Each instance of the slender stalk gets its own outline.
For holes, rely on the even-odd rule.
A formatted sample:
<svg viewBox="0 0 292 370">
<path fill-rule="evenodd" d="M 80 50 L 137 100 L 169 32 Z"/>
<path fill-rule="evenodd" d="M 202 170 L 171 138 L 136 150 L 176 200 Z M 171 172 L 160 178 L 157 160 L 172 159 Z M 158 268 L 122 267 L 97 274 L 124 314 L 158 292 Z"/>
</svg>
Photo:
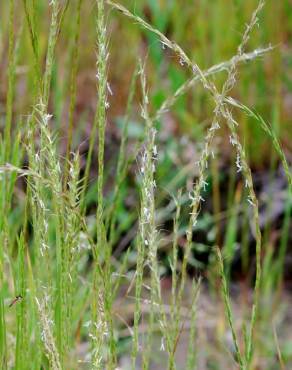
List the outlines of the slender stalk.
<svg viewBox="0 0 292 370">
<path fill-rule="evenodd" d="M 126 175 L 129 162 L 126 157 L 126 148 L 128 133 L 128 125 L 134 97 L 135 91 L 135 87 L 137 79 L 138 71 L 138 62 L 133 74 L 130 85 L 128 98 L 125 116 L 123 121 L 123 125 L 121 142 L 117 165 L 116 176 L 116 182 L 114 190 L 112 205 L 108 214 L 109 224 L 109 238 L 111 246 L 113 243 L 115 226 L 116 226 L 116 212 L 118 204 L 120 192 L 119 191 L 123 181 Z"/>
<path fill-rule="evenodd" d="M 76 13 L 76 21 L 74 24 L 74 40 L 71 58 L 72 59 L 72 63 L 70 79 L 70 99 L 69 108 L 68 129 L 68 133 L 66 153 L 66 167 L 64 184 L 66 187 L 66 180 L 68 176 L 68 169 L 69 171 L 68 165 L 70 157 L 70 153 L 72 148 L 73 133 L 74 121 L 74 117 L 76 102 L 77 77 L 78 64 L 79 56 L 79 40 L 80 36 L 81 14 L 81 10 L 82 0 L 78 0 L 77 4 Z"/>
<path fill-rule="evenodd" d="M 0 204 L 2 217 L 0 219 L 0 239 L 1 243 L 0 260 L 0 283 L 1 285 L 0 294 L 0 364 L 3 369 L 7 369 L 7 362 L 8 358 L 6 332 L 6 319 L 4 303 L 4 286 L 5 284 L 4 279 L 5 261 L 4 256 L 7 250 L 8 228 L 8 215 L 6 211 L 8 206 L 7 202 L 9 194 L 9 179 L 5 173 L 0 185 L 1 194 L 0 198 L 1 202 Z M 3 152 L 1 150 L 1 162 L 5 163 L 10 160 L 11 150 L 11 134 L 12 118 L 15 80 L 15 64 L 14 41 L 15 37 L 14 26 L 14 21 L 15 15 L 14 11 L 15 5 L 14 0 L 9 0 L 9 21 L 8 30 L 9 36 L 8 59 L 8 88 L 6 102 L 6 116 L 4 133 Z"/>
<path fill-rule="evenodd" d="M 15 37 L 14 26 L 14 12 L 15 4 L 14 0 L 9 0 L 9 37 L 8 60 L 8 87 L 6 103 L 6 116 L 4 137 L 5 147 L 5 160 L 9 161 L 10 157 L 11 141 L 11 133 L 12 115 L 14 94 L 15 76 L 15 54 L 14 49 L 15 51 L 14 41 Z"/>
<path fill-rule="evenodd" d="M 186 370 L 192 370 L 196 369 L 196 365 L 198 352 L 196 347 L 196 332 L 197 306 L 197 302 L 199 295 L 200 282 L 198 283 L 193 281 L 192 286 L 192 296 L 193 298 L 190 310 L 191 312 L 191 316 L 190 320 L 191 322 L 189 338 L 189 342 L 187 356 L 187 361 Z"/>
<path fill-rule="evenodd" d="M 47 107 L 48 105 L 50 90 L 52 71 L 54 60 L 54 56 L 58 33 L 58 28 L 59 22 L 58 24 L 59 4 L 59 0 L 54 0 L 51 2 L 52 10 L 52 14 L 49 35 L 48 46 L 46 58 L 46 63 L 43 81 L 42 103 Z"/>
<path fill-rule="evenodd" d="M 26 20 L 28 25 L 30 37 L 30 41 L 32 46 L 33 51 L 34 63 L 34 69 L 36 82 L 36 87 L 37 93 L 40 93 L 41 85 L 41 74 L 39 58 L 39 50 L 38 33 L 36 29 L 35 14 L 35 0 L 33 0 L 31 14 L 29 9 L 28 0 L 23 0 L 25 15 Z"/>
<path fill-rule="evenodd" d="M 25 320 L 27 315 L 26 310 L 27 305 L 26 302 L 26 296 L 25 292 L 26 288 L 25 269 L 25 246 L 24 235 L 22 234 L 19 240 L 18 245 L 19 250 L 18 254 L 18 268 L 17 285 L 16 296 L 22 297 L 20 303 L 17 308 L 17 332 L 16 343 L 15 362 L 15 366 L 16 370 L 20 370 L 24 368 L 27 363 L 27 341 Z"/>
<path fill-rule="evenodd" d="M 234 320 L 232 312 L 228 286 L 227 287 L 227 282 L 224 270 L 224 265 L 221 253 L 219 248 L 217 248 L 216 251 L 219 264 L 220 274 L 222 284 L 223 300 L 224 298 L 225 309 L 230 328 L 231 330 L 233 341 L 235 348 L 236 360 L 238 363 L 241 370 L 243 370 L 247 369 L 244 359 L 243 355 L 242 355 L 240 350 L 236 332 L 234 326 Z"/>
</svg>

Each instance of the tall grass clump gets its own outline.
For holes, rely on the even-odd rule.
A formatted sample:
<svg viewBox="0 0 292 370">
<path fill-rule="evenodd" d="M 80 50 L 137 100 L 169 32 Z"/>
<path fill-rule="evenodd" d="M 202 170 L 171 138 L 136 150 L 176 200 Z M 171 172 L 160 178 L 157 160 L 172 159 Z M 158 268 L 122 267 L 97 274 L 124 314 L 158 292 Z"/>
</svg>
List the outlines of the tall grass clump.
<svg viewBox="0 0 292 370">
<path fill-rule="evenodd" d="M 112 294 L 112 281 L 110 261 L 111 253 L 110 245 L 107 240 L 104 222 L 104 206 L 103 193 L 104 171 L 104 146 L 106 122 L 106 111 L 109 107 L 107 95 L 111 91 L 107 79 L 107 62 L 109 56 L 107 46 L 107 41 L 104 2 L 101 0 L 97 2 L 98 13 L 97 16 L 97 69 L 96 77 L 98 81 L 98 97 L 94 121 L 93 132 L 91 138 L 85 173 L 84 190 L 87 186 L 92 152 L 95 140 L 96 131 L 98 128 L 98 168 L 97 191 L 96 236 L 96 245 L 93 252 L 95 261 L 93 291 L 94 297 L 92 305 L 92 351 L 93 355 L 92 362 L 93 367 L 99 369 L 103 368 L 103 360 L 104 345 L 108 346 L 108 353 L 107 362 L 110 369 L 113 369 L 116 365 L 116 350 L 113 325 L 112 310 L 113 299 Z M 103 265 L 103 271 L 100 271 L 99 265 Z"/>
<path fill-rule="evenodd" d="M 265 5 L 265 0 L 259 0 L 246 26 L 234 56 L 205 70 L 178 44 L 157 28 L 123 6 L 110 0 L 95 0 L 90 9 L 94 15 L 95 65 L 90 69 L 95 87 L 94 104 L 88 103 L 86 119 L 77 122 L 79 73 L 83 59 L 83 41 L 92 34 L 83 32 L 91 26 L 83 17 L 87 4 L 81 0 L 75 2 L 56 0 L 46 1 L 22 0 L 20 31 L 15 32 L 19 17 L 14 0 L 8 0 L 6 88 L 4 128 L 1 133 L 0 164 L 0 369 L 111 369 L 150 369 L 158 367 L 173 370 L 184 368 L 189 370 L 214 368 L 208 357 L 213 350 L 201 341 L 202 322 L 207 326 L 208 317 L 200 307 L 208 295 L 205 290 L 218 286 L 216 314 L 221 322 L 220 311 L 221 306 L 231 335 L 230 363 L 237 369 L 250 370 L 258 368 L 262 349 L 259 339 L 262 316 L 266 276 L 280 292 L 288 243 L 291 205 L 286 206 L 279 252 L 272 265 L 272 254 L 262 238 L 259 197 L 256 192 L 250 160 L 242 136 L 237 111 L 256 122 L 271 141 L 284 169 L 288 184 L 288 198 L 292 193 L 291 169 L 279 139 L 273 129 L 256 110 L 232 96 L 239 74 L 239 64 L 255 61 L 274 49 L 270 46 L 247 52 L 249 41 L 256 26 L 260 26 L 258 17 Z M 255 242 L 254 286 L 249 304 L 245 304 L 239 326 L 230 285 L 232 280 L 230 258 L 235 256 L 234 238 L 236 233 L 237 209 L 227 212 L 229 233 L 222 244 L 219 235 L 215 235 L 213 247 L 208 249 L 208 262 L 204 279 L 198 268 L 193 275 L 194 259 L 193 254 L 198 246 L 196 235 L 204 221 L 204 207 L 208 200 L 210 186 L 214 186 L 213 193 L 222 191 L 210 174 L 220 177 L 213 162 L 218 160 L 217 140 L 225 128 L 228 134 L 235 170 L 243 189 L 236 198 L 238 208 L 242 196 Z M 151 79 L 148 70 L 150 56 L 136 56 L 136 64 L 127 89 L 127 103 L 123 113 L 120 148 L 114 151 L 107 136 L 113 121 L 111 110 L 120 98 L 111 84 L 111 70 L 116 62 L 110 58 L 112 37 L 110 18 L 114 13 L 111 9 L 116 9 L 156 38 L 163 48 L 190 77 L 175 87 L 174 92 L 153 103 Z M 168 189 L 172 189 L 171 201 L 167 203 L 160 187 L 162 162 L 167 157 L 162 121 L 179 100 L 199 85 L 213 104 L 210 124 L 205 130 L 200 152 L 194 162 L 174 175 Z M 32 71 L 31 81 L 25 81 L 31 88 L 29 114 L 18 115 L 18 81 L 21 77 L 20 53 L 29 55 L 28 69 Z M 58 96 L 58 69 L 62 63 L 58 57 L 68 33 L 71 39 L 69 48 L 64 48 L 68 60 L 63 92 Z M 273 349 L 282 368 L 286 365 L 274 326 L 271 332 L 274 342 Z M 226 73 L 221 88 L 215 82 L 215 74 Z M 85 120 L 86 141 L 77 136 Z M 40 17 L 45 12 L 51 14 L 46 25 L 41 24 Z M 140 119 L 139 136 L 133 128 Z M 230 180 L 232 194 L 236 183 L 234 178 Z M 66 26 L 72 22 L 69 32 Z M 28 44 L 31 50 L 24 52 Z M 116 161 L 112 171 L 112 160 Z M 267 273 L 271 265 L 271 276 Z"/>
<path fill-rule="evenodd" d="M 172 50 L 179 56 L 181 64 L 184 64 L 191 68 L 194 74 L 198 76 L 202 83 L 204 88 L 209 91 L 215 101 L 214 118 L 205 140 L 204 150 L 198 164 L 199 170 L 199 178 L 196 182 L 192 193 L 190 193 L 191 207 L 189 226 L 187 230 L 187 244 L 182 266 L 182 276 L 180 288 L 180 298 L 185 285 L 187 262 L 190 254 L 192 243 L 192 235 L 193 229 L 196 225 L 200 203 L 204 200 L 201 194 L 202 189 L 207 185 L 205 172 L 208 167 L 208 160 L 211 153 L 211 146 L 216 132 L 220 127 L 219 122 L 222 120 L 226 122 L 230 132 L 230 141 L 237 151 L 237 160 L 236 164 L 239 172 L 243 172 L 245 179 L 245 184 L 249 191 L 249 195 L 247 201 L 253 206 L 254 212 L 254 222 L 256 230 L 256 272 L 255 303 L 253 307 L 250 332 L 248 342 L 246 363 L 245 367 L 239 355 L 240 367 L 245 369 L 251 361 L 253 328 L 254 328 L 259 302 L 259 295 L 261 272 L 261 233 L 259 225 L 258 204 L 256 196 L 253 187 L 251 171 L 247 162 L 245 151 L 240 143 L 236 128 L 237 124 L 232 116 L 231 112 L 225 104 L 224 99 L 227 94 L 233 87 L 236 81 L 236 68 L 238 63 L 244 52 L 244 49 L 250 37 L 250 33 L 258 21 L 257 15 L 264 6 L 264 1 L 260 1 L 257 8 L 253 13 L 250 22 L 247 26 L 237 52 L 229 68 L 227 68 L 228 76 L 220 94 L 212 82 L 210 82 L 197 64 L 193 63 L 181 48 L 174 42 L 169 40 L 161 33 L 139 17 L 132 14 L 124 7 L 108 0 L 109 4 L 113 6 L 148 30 L 154 32 L 160 39 L 163 44 Z M 228 316 L 230 319 L 230 313 L 228 309 Z M 238 348 L 236 341 L 235 343 L 236 348 Z"/>
</svg>

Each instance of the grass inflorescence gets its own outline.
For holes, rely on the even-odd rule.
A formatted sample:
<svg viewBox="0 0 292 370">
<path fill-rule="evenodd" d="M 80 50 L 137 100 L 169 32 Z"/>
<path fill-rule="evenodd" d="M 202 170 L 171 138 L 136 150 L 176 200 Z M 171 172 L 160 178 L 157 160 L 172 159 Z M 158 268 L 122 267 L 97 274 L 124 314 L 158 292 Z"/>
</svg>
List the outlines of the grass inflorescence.
<svg viewBox="0 0 292 370">
<path fill-rule="evenodd" d="M 17 28 L 18 17 L 15 0 L 9 0 L 7 34 L 8 53 L 6 67 L 7 88 L 3 114 L 5 126 L 0 136 L 0 365 L 1 369 L 152 369 L 157 365 L 166 369 L 224 369 L 225 363 L 215 365 L 208 357 L 213 351 L 202 338 L 203 327 L 199 321 L 210 320 L 207 314 L 202 318 L 201 302 L 209 295 L 216 300 L 217 315 L 216 340 L 222 343 L 222 330 L 230 335 L 229 349 L 217 344 L 224 358 L 227 349 L 229 365 L 242 370 L 260 369 L 261 359 L 265 350 L 260 338 L 268 313 L 264 306 L 268 285 L 281 294 L 290 227 L 292 183 L 289 162 L 276 131 L 256 110 L 233 94 L 239 75 L 240 64 L 246 63 L 248 69 L 255 61 L 275 50 L 270 46 L 247 51 L 253 35 L 261 25 L 259 17 L 265 7 L 265 0 L 259 0 L 253 10 L 238 43 L 234 56 L 208 68 L 201 68 L 199 61 L 154 24 L 112 0 L 97 0 L 89 7 L 94 16 L 95 65 L 90 71 L 94 86 L 94 100 L 84 112 L 87 139 L 82 141 L 77 119 L 79 107 L 79 74 L 83 59 L 83 43 L 86 38 L 82 31 L 91 24 L 82 17 L 88 8 L 86 2 L 22 0 L 20 30 L 26 29 L 24 36 Z M 111 78 L 112 63 L 119 63 L 111 58 L 111 43 L 116 34 L 112 32 L 111 17 L 115 16 L 114 10 L 150 34 L 189 77 L 175 84 L 174 92 L 156 100 L 152 95 L 152 82 L 148 68 L 151 63 L 151 53 L 142 50 L 135 63 L 127 89 L 127 103 L 123 113 L 120 146 L 118 151 L 107 136 L 113 119 L 112 111 L 120 99 Z M 287 203 L 285 207 L 278 254 L 271 251 L 271 246 L 262 235 L 260 200 L 256 190 L 250 156 L 244 141 L 239 114 L 256 122 L 270 141 L 282 167 L 287 181 Z M 168 139 L 164 131 L 172 123 L 169 114 L 183 98 L 200 87 L 212 105 L 200 143 L 192 145 L 197 151 L 191 163 L 174 174 L 168 165 Z M 231 210 L 221 211 L 220 199 L 212 199 L 216 214 L 210 222 L 204 208 L 211 193 L 216 197 L 221 197 L 218 142 L 225 131 L 229 139 L 233 173 L 229 180 Z M 240 291 L 244 307 L 238 316 L 230 289 L 232 282 L 230 256 L 235 258 L 238 243 L 245 270 L 250 268 L 252 292 L 248 298 Z M 29 114 L 18 116 L 18 80 L 21 69 L 22 44 L 30 49 L 28 68 L 32 70 L 32 81 L 25 81 L 31 88 Z M 68 23 L 72 22 L 66 67 L 63 92 L 59 96 L 58 69 L 62 63 L 58 48 Z M 277 365 L 285 368 L 285 357 L 282 352 L 277 330 L 273 324 L 270 331 Z M 205 233 L 213 240 L 211 248 L 196 240 L 196 233 L 216 225 Z M 204 271 L 194 255 L 200 249 L 209 256 Z M 38 18 L 43 12 L 50 14 L 45 31 Z M 223 242 L 220 222 L 226 219 L 228 234 Z M 255 250 L 253 262 L 249 255 L 249 234 Z M 168 179 L 164 190 L 158 186 L 163 175 Z M 245 233 L 240 241 L 235 240 L 239 229 Z M 169 204 L 163 192 L 172 194 Z M 216 81 L 217 73 L 221 79 L 221 88 Z M 181 165 L 176 152 L 175 162 Z M 62 99 L 55 107 L 58 96 Z M 66 122 L 59 126 L 58 120 Z"/>
</svg>

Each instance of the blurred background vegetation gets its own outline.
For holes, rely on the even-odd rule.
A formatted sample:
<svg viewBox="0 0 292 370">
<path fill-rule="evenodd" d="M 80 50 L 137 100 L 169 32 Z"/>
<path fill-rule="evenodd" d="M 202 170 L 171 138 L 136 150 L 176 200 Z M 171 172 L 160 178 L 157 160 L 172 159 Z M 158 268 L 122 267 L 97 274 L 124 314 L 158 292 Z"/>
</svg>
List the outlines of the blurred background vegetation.
<svg viewBox="0 0 292 370">
<path fill-rule="evenodd" d="M 256 4 L 256 0 L 213 0 L 211 4 L 208 0 L 188 1 L 181 0 L 153 1 L 148 0 L 121 2 L 132 11 L 141 16 L 183 47 L 188 53 L 203 69 L 232 57 L 239 43 L 244 25 Z M 265 58 L 241 67 L 237 85 L 233 95 L 247 105 L 252 107 L 262 114 L 265 120 L 271 123 L 280 136 L 284 146 L 291 151 L 291 129 L 289 125 L 292 113 L 291 80 L 291 45 L 292 19 L 291 4 L 289 0 L 268 1 L 261 16 L 261 26 L 253 35 L 249 44 L 250 50 L 270 44 L 275 47 Z M 152 109 L 158 108 L 161 102 L 191 75 L 173 55 L 162 49 L 161 44 L 156 37 L 115 12 L 110 10 L 108 20 L 110 32 L 110 49 L 109 78 L 114 94 L 110 102 L 108 134 L 118 134 L 118 117 L 123 116 L 131 77 L 138 56 L 148 55 L 148 70 Z M 75 143 L 80 142 L 80 137 L 87 137 L 96 99 L 95 90 L 96 85 L 95 70 L 95 19 L 94 12 L 95 2 L 90 0 L 82 2 L 81 19 L 81 30 L 79 54 Z M 178 101 L 160 125 L 165 124 L 163 135 L 169 140 L 181 138 L 185 135 L 198 141 L 203 137 L 212 106 L 210 100 L 199 85 Z M 69 5 L 57 46 L 52 87 L 51 110 L 55 114 L 56 128 L 61 127 L 66 138 L 66 118 L 63 113 L 67 111 L 70 68 L 73 60 L 72 55 L 74 29 L 76 25 L 76 1 L 69 1 Z M 29 30 L 25 22 L 22 1 L 18 1 L 19 10 L 16 15 L 16 26 L 19 44 L 14 112 L 19 119 L 31 109 L 34 88 L 32 64 L 34 60 L 28 35 Z M 268 139 L 263 135 L 259 126 L 243 115 L 238 117 L 241 131 L 253 165 L 258 169 L 269 165 L 273 156 Z M 1 111 L 3 114 L 7 87 L 7 78 L 5 74 L 8 56 L 8 1 L 2 1 L 0 5 L 1 19 L 0 31 L 1 79 Z M 37 12 L 35 16 L 39 33 L 40 59 L 44 60 L 46 48 L 49 17 L 47 1 L 36 1 Z M 220 85 L 226 76 L 216 76 L 216 82 Z M 223 152 L 230 152 L 223 142 L 221 148 Z"/>
</svg>

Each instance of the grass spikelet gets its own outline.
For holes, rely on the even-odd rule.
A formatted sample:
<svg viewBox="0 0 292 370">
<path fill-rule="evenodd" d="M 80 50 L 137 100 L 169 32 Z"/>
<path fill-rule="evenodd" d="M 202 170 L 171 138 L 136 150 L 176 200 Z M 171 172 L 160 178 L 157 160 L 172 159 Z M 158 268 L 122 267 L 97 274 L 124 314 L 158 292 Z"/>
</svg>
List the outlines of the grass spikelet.
<svg viewBox="0 0 292 370">
<path fill-rule="evenodd" d="M 111 312 L 112 308 L 112 285 L 111 262 L 111 248 L 107 241 L 105 230 L 103 209 L 104 205 L 103 191 L 104 173 L 104 151 L 106 120 L 106 111 L 109 107 L 108 96 L 107 63 L 109 56 L 107 45 L 104 0 L 97 0 L 97 22 L 96 26 L 97 36 L 97 72 L 96 76 L 98 83 L 98 98 L 91 137 L 89 147 L 83 185 L 85 190 L 87 186 L 93 148 L 97 129 L 98 129 L 98 168 L 97 191 L 96 231 L 97 240 L 93 252 L 95 260 L 94 283 L 93 281 L 94 295 L 92 309 L 92 328 L 99 324 L 100 317 L 97 310 L 100 305 L 100 299 L 103 298 L 103 320 L 107 326 L 107 335 L 102 336 L 104 344 L 99 343 L 98 334 L 92 336 L 92 348 L 98 347 L 98 351 L 94 351 L 93 364 L 96 368 L 100 368 L 101 364 L 101 349 L 105 344 L 108 348 L 108 368 L 113 369 L 116 365 L 116 346 L 113 325 L 113 320 Z M 84 191 L 81 200 L 81 211 L 85 211 L 84 196 Z M 100 277 L 99 264 L 104 262 L 103 276 Z M 101 292 L 99 286 L 102 281 L 103 289 Z"/>
<path fill-rule="evenodd" d="M 256 49 L 249 53 L 242 53 L 242 55 L 234 57 L 227 61 L 219 63 L 202 72 L 205 78 L 227 70 L 234 64 L 234 60 L 236 57 L 237 63 L 243 63 L 251 61 L 259 57 L 262 57 L 273 49 L 270 45 L 269 47 Z M 165 99 L 153 117 L 153 121 L 159 120 L 162 115 L 170 110 L 170 109 L 176 102 L 179 98 L 185 94 L 196 85 L 196 83 L 200 81 L 200 75 L 195 75 L 190 78 L 185 82 L 176 90 L 174 94 Z"/>
<path fill-rule="evenodd" d="M 103 176 L 104 162 L 103 164 L 104 156 L 104 141 L 106 121 L 106 111 L 109 107 L 109 103 L 107 99 L 107 63 L 109 56 L 107 45 L 107 41 L 104 4 L 103 0 L 96 0 L 97 8 L 97 18 L 96 22 L 97 44 L 97 58 L 96 65 L 97 69 L 96 76 L 98 87 L 98 96 L 92 130 L 90 137 L 89 146 L 84 177 L 84 190 L 82 196 L 82 207 L 84 211 L 84 201 L 85 191 L 87 187 L 89 178 L 89 172 L 92 161 L 92 157 L 97 131 L 98 129 L 98 188 L 97 192 L 98 202 L 98 217 L 101 217 L 103 206 Z"/>
<path fill-rule="evenodd" d="M 54 339 L 52 332 L 52 328 L 53 322 L 51 318 L 49 317 L 46 306 L 46 301 L 44 297 L 40 302 L 36 297 L 36 303 L 38 308 L 40 319 L 42 334 L 41 333 L 43 343 L 46 350 L 46 354 L 50 363 L 50 367 L 54 370 L 63 370 L 60 362 L 60 358 Z"/>
</svg>

